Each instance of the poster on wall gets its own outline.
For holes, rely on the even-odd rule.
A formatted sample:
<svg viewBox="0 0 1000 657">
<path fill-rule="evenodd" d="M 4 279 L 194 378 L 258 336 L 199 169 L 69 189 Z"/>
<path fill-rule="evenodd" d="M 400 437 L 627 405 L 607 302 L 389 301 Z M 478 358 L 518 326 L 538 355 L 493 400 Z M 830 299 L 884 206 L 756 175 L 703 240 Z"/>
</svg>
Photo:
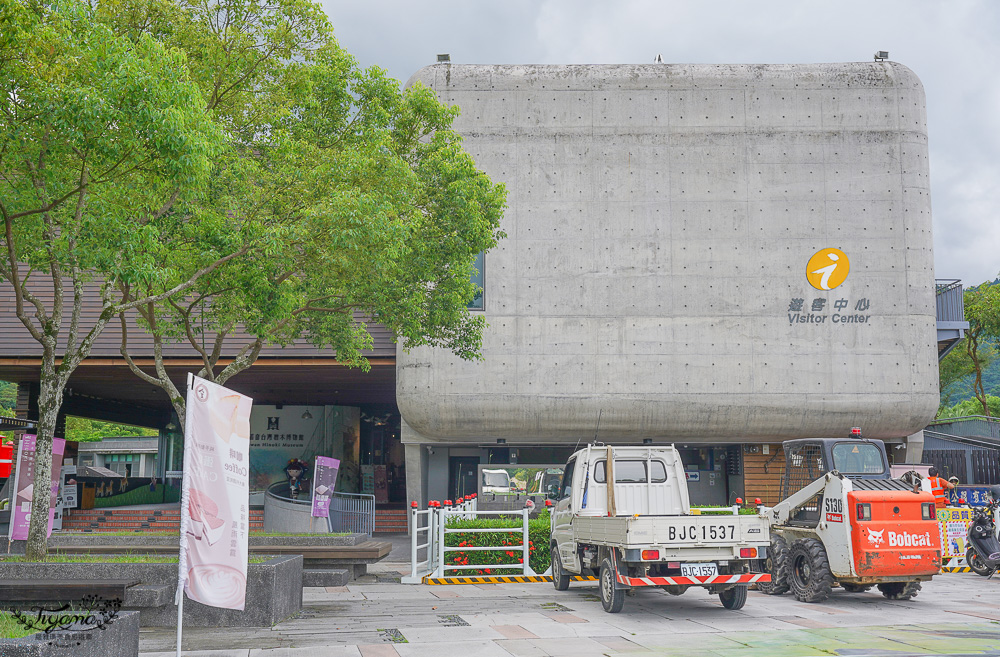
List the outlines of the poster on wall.
<svg viewBox="0 0 1000 657">
<path fill-rule="evenodd" d="M 389 494 L 387 472 L 387 467 L 384 465 L 376 465 L 374 468 L 374 488 L 375 502 L 378 504 L 384 504 L 388 502 Z"/>
<path fill-rule="evenodd" d="M 74 464 L 69 465 L 64 465 L 61 470 L 62 485 L 61 490 L 61 495 L 64 509 L 73 509 L 77 508 L 79 501 L 79 485 L 76 476 L 78 467 Z"/>
<path fill-rule="evenodd" d="M 252 403 L 250 398 L 195 376 L 189 374 L 181 506 L 179 577 L 177 602 L 181 601 L 181 590 L 192 600 L 211 606 L 241 610 L 245 609 L 249 522 L 249 421 Z"/>
<path fill-rule="evenodd" d="M 316 517 L 328 517 L 333 492 L 335 491 L 336 483 L 340 465 L 340 460 L 317 455 L 316 460 L 313 480 L 312 503 L 311 516 Z"/>
<path fill-rule="evenodd" d="M 19 442 L 15 491 L 8 536 L 9 540 L 27 540 L 30 524 L 36 461 L 36 435 L 24 435 Z M 57 508 L 60 470 L 66 441 L 60 438 L 53 438 L 51 477 L 49 516 L 47 536 L 51 536 Z"/>
<path fill-rule="evenodd" d="M 359 444 L 360 416 L 358 408 L 334 406 L 292 406 L 256 405 L 250 417 L 250 474 L 251 490 L 262 491 L 272 484 L 286 480 L 284 468 L 291 459 L 299 459 L 311 465 L 320 454 L 341 461 L 336 486 L 338 491 L 357 492 L 358 473 L 357 469 Z"/>
<path fill-rule="evenodd" d="M 375 482 L 374 465 L 364 465 L 360 467 L 361 473 L 361 493 L 363 494 L 374 495 L 375 487 Z"/>
</svg>

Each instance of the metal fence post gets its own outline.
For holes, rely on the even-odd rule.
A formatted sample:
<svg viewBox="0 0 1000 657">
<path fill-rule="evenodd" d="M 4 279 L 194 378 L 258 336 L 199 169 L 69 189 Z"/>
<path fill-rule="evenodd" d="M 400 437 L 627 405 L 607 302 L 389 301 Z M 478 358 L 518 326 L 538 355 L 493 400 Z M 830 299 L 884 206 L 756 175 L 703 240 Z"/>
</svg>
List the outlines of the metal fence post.
<svg viewBox="0 0 1000 657">
<path fill-rule="evenodd" d="M 521 509 L 522 515 L 522 575 L 535 574 L 529 564 L 530 557 L 529 542 L 529 524 L 530 510 L 526 508 Z"/>
<path fill-rule="evenodd" d="M 444 577 L 445 572 L 444 568 L 445 554 L 445 532 L 447 519 L 448 509 L 442 506 L 438 510 L 438 566 L 435 577 Z"/>
<path fill-rule="evenodd" d="M 411 577 L 416 579 L 417 575 L 419 533 L 418 514 L 418 503 L 412 500 L 410 514 L 411 540 Z"/>
</svg>

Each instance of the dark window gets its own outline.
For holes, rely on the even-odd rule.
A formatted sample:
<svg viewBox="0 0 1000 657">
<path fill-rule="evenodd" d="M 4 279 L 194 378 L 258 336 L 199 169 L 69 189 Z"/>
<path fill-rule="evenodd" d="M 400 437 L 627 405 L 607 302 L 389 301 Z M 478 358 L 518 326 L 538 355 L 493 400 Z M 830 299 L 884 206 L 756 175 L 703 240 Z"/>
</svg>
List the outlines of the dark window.
<svg viewBox="0 0 1000 657">
<path fill-rule="evenodd" d="M 568 463 L 563 474 L 561 488 L 561 492 L 560 499 L 565 498 L 570 496 L 572 491 L 573 472 L 574 470 L 575 460 L 568 461 Z"/>
<path fill-rule="evenodd" d="M 646 461 L 632 460 L 615 460 L 615 483 L 647 483 L 646 468 Z M 664 483 L 667 479 L 666 469 L 662 462 L 653 460 L 651 464 L 652 474 L 652 483 Z M 596 463 L 594 477 L 595 483 L 606 483 L 606 460 L 601 460 Z"/>
<path fill-rule="evenodd" d="M 475 296 L 468 304 L 468 308 L 480 310 L 484 309 L 484 253 L 480 252 L 476 257 L 474 261 L 475 270 L 472 275 L 471 280 L 477 286 L 477 290 Z"/>
</svg>

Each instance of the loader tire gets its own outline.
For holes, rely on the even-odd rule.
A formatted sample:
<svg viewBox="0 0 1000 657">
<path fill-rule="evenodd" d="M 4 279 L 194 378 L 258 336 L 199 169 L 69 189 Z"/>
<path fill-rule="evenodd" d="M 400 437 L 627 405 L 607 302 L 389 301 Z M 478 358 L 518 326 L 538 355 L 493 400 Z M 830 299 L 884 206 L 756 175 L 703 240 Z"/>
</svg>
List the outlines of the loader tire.
<svg viewBox="0 0 1000 657">
<path fill-rule="evenodd" d="M 893 582 L 876 585 L 885 598 L 892 600 L 908 600 L 916 596 L 921 589 L 921 585 L 919 581 L 911 581 L 909 582 Z"/>
<path fill-rule="evenodd" d="M 822 542 L 816 539 L 808 538 L 795 541 L 790 547 L 787 562 L 787 579 L 791 591 L 797 600 L 809 603 L 820 602 L 828 598 L 831 593 L 833 582 L 833 578 L 829 563 L 828 557 Z"/>
<path fill-rule="evenodd" d="M 757 590 L 769 595 L 780 595 L 789 591 L 788 576 L 788 544 L 782 536 L 773 536 L 765 563 L 766 570 L 771 576 L 771 581 L 766 583 L 757 582 Z"/>
<path fill-rule="evenodd" d="M 560 591 L 564 591 L 568 589 L 570 581 L 570 575 L 563 569 L 560 558 L 557 545 L 553 543 L 550 550 L 551 558 L 551 571 L 553 584 L 556 590 Z"/>
</svg>

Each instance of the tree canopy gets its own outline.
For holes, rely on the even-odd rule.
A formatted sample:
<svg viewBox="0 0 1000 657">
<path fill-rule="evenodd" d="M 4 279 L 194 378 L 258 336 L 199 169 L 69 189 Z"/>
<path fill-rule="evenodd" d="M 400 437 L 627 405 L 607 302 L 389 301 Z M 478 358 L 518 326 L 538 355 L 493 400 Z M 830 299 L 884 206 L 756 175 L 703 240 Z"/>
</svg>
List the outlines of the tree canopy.
<svg viewBox="0 0 1000 657">
<path fill-rule="evenodd" d="M 477 169 L 450 126 L 458 110 L 440 103 L 429 89 L 419 86 L 403 90 L 379 68 L 363 69 L 338 45 L 324 16 L 310 3 L 283 0 L 266 4 L 252 1 L 194 5 L 179 1 L 158 14 L 148 4 L 109 3 L 109 16 L 123 33 L 166 34 L 171 45 L 184 51 L 209 106 L 233 138 L 215 164 L 207 193 L 175 211 L 202 212 L 232 218 L 251 226 L 261 246 L 198 281 L 190 294 L 135 308 L 141 324 L 154 335 L 156 344 L 183 339 L 203 358 L 199 375 L 221 383 L 253 363 L 264 344 L 285 344 L 301 338 L 334 350 L 341 363 L 367 368 L 363 352 L 372 343 L 367 324 L 378 321 L 404 346 L 431 345 L 444 347 L 464 358 L 478 357 L 484 318 L 466 310 L 477 289 L 470 279 L 476 254 L 493 247 L 502 235 L 498 228 L 506 191 Z M 166 389 L 181 419 L 185 400 L 163 368 L 161 351 L 153 372 L 135 367 L 126 341 L 121 348 L 137 375 Z M 128 294 L 155 295 L 160 288 L 153 284 Z M 238 355 L 219 372 L 220 357 Z"/>
<path fill-rule="evenodd" d="M 339 361 L 364 368 L 363 349 L 371 343 L 365 322 L 382 322 L 403 345 L 439 345 L 465 358 L 477 357 L 484 318 L 466 312 L 465 304 L 477 291 L 469 279 L 475 255 L 496 245 L 506 192 L 477 169 L 450 127 L 457 110 L 441 104 L 427 88 L 402 90 L 378 68 L 364 70 L 337 44 L 320 5 L 306 0 L 131 0 L 79 1 L 0 0 L 0 207 L 6 244 L 0 277 L 13 287 L 17 319 L 42 348 L 36 480 L 48 482 L 52 438 L 66 383 L 109 321 L 135 314 L 156 339 L 156 371 L 136 373 L 165 387 L 176 409 L 184 401 L 165 373 L 159 348 L 165 340 L 186 340 L 204 356 L 203 376 L 223 379 L 252 364 L 264 343 L 284 344 L 301 336 L 335 350 Z M 47 486 L 35 486 L 28 556 L 44 556 Z M 215 365 L 238 326 L 242 336 L 236 360 L 216 376 Z M 88 285 L 99 289 L 100 307 L 84 307 Z"/>
</svg>

